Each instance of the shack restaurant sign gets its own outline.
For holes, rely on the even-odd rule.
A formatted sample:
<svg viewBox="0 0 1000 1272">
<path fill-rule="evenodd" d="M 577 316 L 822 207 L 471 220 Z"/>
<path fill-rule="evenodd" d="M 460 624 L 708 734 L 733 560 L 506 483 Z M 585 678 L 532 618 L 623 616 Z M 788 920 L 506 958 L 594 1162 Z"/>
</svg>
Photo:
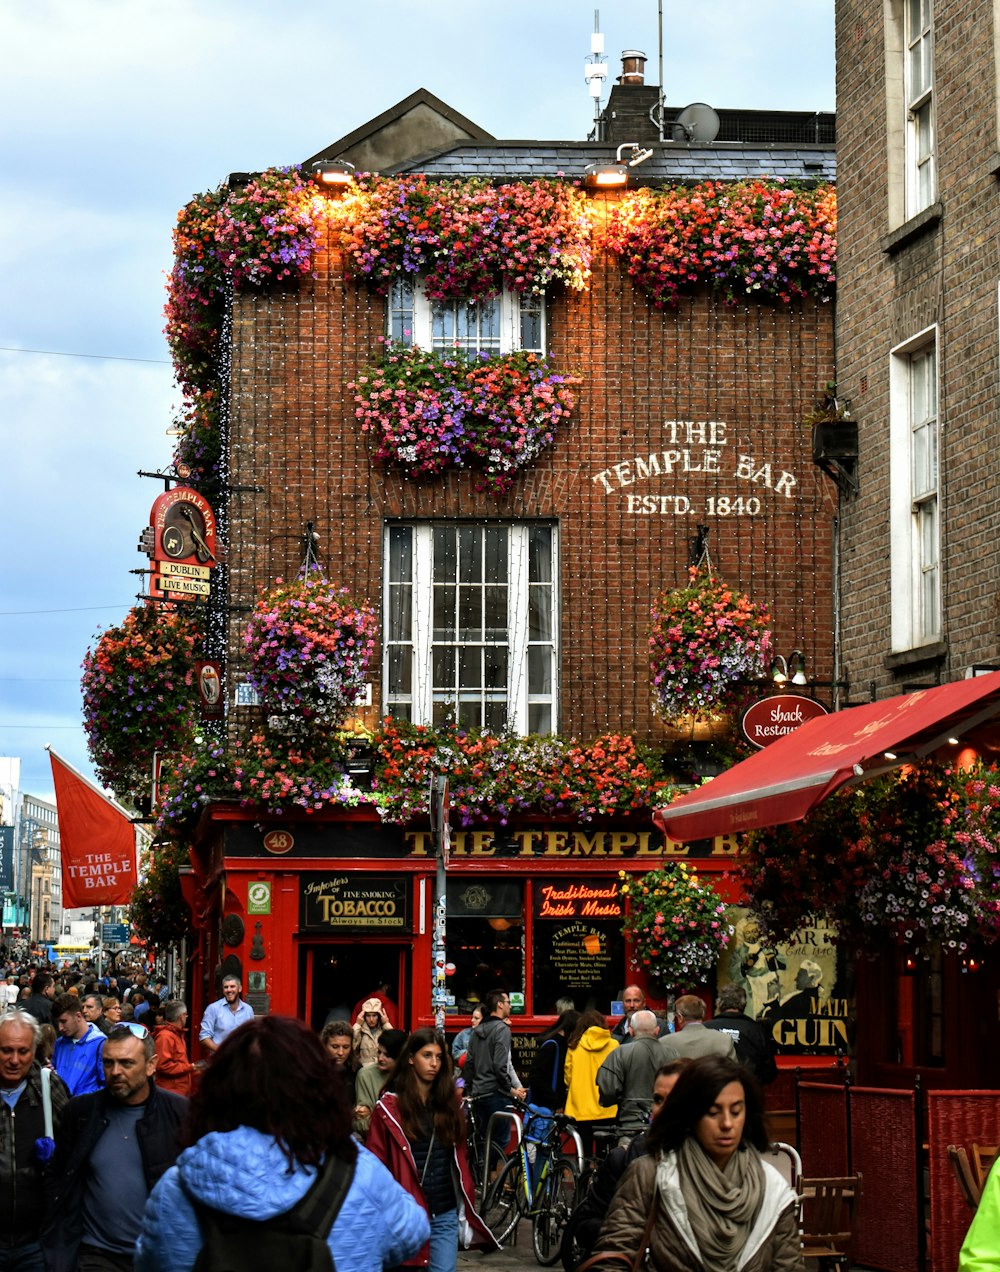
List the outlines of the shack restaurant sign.
<svg viewBox="0 0 1000 1272">
<path fill-rule="evenodd" d="M 748 742 L 759 748 L 764 748 L 794 730 L 809 720 L 828 713 L 826 708 L 815 700 L 798 695 L 775 695 L 752 704 L 744 714 L 742 721 L 742 731 Z"/>
</svg>

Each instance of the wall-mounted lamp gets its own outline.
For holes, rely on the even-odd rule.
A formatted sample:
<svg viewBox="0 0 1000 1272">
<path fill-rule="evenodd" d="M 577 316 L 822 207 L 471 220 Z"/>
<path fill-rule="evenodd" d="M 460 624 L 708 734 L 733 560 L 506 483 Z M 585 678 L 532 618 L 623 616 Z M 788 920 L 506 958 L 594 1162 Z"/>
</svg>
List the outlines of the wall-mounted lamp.
<svg viewBox="0 0 1000 1272">
<path fill-rule="evenodd" d="M 316 161 L 312 165 L 313 176 L 317 183 L 328 189 L 337 190 L 342 190 L 353 184 L 355 169 L 354 165 L 342 160 L 321 159 Z"/>
<path fill-rule="evenodd" d="M 584 185 L 590 189 L 622 189 L 628 185 L 628 172 L 625 164 L 613 163 L 594 163 L 586 167 L 584 171 Z"/>
<path fill-rule="evenodd" d="M 584 184 L 589 188 L 624 188 L 628 183 L 628 169 L 640 165 L 654 154 L 652 149 L 640 147 L 638 143 L 626 142 L 617 147 L 615 163 L 593 163 L 584 170 Z M 625 151 L 630 151 L 627 159 L 623 157 Z"/>
<path fill-rule="evenodd" d="M 777 685 L 783 686 L 788 683 L 798 686 L 806 686 L 808 682 L 805 669 L 805 657 L 803 651 L 796 649 L 791 654 L 787 660 L 781 655 L 776 655 L 773 659 L 771 665 L 771 679 Z"/>
</svg>

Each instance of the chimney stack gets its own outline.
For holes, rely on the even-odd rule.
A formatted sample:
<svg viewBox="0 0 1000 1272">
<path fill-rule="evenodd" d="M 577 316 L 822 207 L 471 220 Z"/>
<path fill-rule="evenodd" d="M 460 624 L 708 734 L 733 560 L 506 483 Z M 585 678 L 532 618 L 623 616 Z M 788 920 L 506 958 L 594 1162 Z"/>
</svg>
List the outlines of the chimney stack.
<svg viewBox="0 0 1000 1272">
<path fill-rule="evenodd" d="M 645 82 L 645 64 L 647 60 L 646 56 L 643 52 L 636 50 L 626 50 L 621 53 L 622 63 L 622 73 L 618 78 L 618 83 L 624 86 L 643 86 Z"/>
</svg>

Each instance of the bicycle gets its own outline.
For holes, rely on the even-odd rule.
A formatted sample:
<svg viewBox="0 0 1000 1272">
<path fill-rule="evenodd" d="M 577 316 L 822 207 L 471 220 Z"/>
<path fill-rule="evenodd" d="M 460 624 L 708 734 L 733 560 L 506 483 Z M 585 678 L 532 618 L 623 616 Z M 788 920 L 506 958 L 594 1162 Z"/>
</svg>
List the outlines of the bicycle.
<svg viewBox="0 0 1000 1272">
<path fill-rule="evenodd" d="M 475 1186 L 477 1208 L 482 1208 L 490 1184 L 497 1176 L 507 1160 L 505 1149 L 508 1137 L 494 1138 L 491 1134 L 481 1135 L 473 1111 L 474 1101 L 468 1096 L 464 1096 L 462 1103 L 467 1133 L 467 1152 Z"/>
<path fill-rule="evenodd" d="M 483 1205 L 482 1216 L 500 1244 L 515 1236 L 520 1218 L 530 1217 L 532 1224 L 532 1245 L 537 1263 L 549 1267 L 559 1261 L 562 1235 L 575 1206 L 578 1180 L 583 1157 L 581 1144 L 572 1119 L 558 1114 L 543 1119 L 549 1125 L 533 1129 L 530 1121 L 527 1134 L 519 1134 L 517 1146 L 490 1187 Z M 574 1140 L 575 1157 L 562 1152 L 563 1137 L 567 1134 Z M 517 1102 L 521 1110 L 527 1107 Z"/>
</svg>

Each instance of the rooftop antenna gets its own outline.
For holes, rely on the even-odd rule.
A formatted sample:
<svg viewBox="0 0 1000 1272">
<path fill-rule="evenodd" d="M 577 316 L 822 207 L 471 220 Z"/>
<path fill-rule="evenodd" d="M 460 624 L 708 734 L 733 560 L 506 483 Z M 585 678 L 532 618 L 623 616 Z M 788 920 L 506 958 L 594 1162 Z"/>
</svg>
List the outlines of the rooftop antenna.
<svg viewBox="0 0 1000 1272">
<path fill-rule="evenodd" d="M 594 126 L 589 139 L 601 141 L 601 98 L 603 90 L 603 81 L 607 78 L 608 72 L 604 51 L 605 47 L 604 36 L 599 29 L 599 10 L 595 10 L 594 23 L 594 31 L 591 36 L 591 53 L 585 63 L 584 76 L 590 95 L 594 100 Z"/>
<path fill-rule="evenodd" d="M 663 22 L 663 0 L 658 0 L 658 103 L 654 109 L 657 115 L 658 138 L 661 144 L 664 140 L 664 119 L 665 109 L 664 86 Z"/>
</svg>

